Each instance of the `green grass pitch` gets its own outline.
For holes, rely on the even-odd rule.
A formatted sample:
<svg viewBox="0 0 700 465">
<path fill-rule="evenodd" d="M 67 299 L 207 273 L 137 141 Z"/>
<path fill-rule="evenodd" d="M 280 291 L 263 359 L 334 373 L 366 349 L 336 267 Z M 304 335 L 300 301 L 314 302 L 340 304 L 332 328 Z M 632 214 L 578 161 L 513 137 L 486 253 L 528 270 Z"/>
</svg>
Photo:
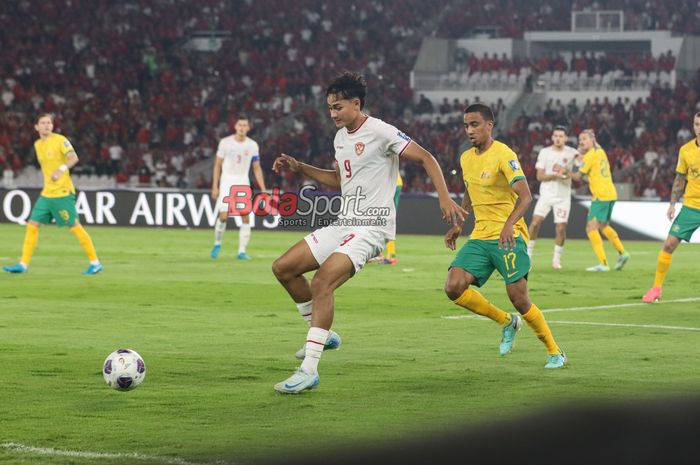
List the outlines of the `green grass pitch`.
<svg viewBox="0 0 700 465">
<path fill-rule="evenodd" d="M 526 326 L 519 334 L 513 354 L 499 358 L 500 329 L 492 322 L 472 318 L 446 319 L 468 313 L 448 301 L 441 288 L 453 253 L 442 246 L 442 237 L 400 236 L 397 243 L 400 264 L 393 266 L 368 265 L 337 293 L 334 329 L 344 337 L 342 349 L 325 353 L 320 363 L 321 383 L 319 390 L 295 397 L 278 395 L 271 386 L 291 374 L 297 365 L 294 353 L 302 343 L 307 329 L 293 304 L 270 272 L 271 261 L 304 235 L 296 233 L 254 231 L 249 249 L 252 262 L 236 261 L 237 229 L 229 228 L 219 260 L 209 259 L 213 231 L 191 230 L 88 227 L 104 265 L 104 273 L 91 277 L 81 275 L 88 264 L 75 238 L 65 229 L 44 226 L 29 274 L 0 276 L 0 461 L 4 464 L 117 464 L 132 456 L 138 463 L 171 464 L 254 461 L 260 456 L 285 454 L 310 440 L 326 448 L 348 443 L 373 444 L 451 425 L 503 419 L 560 403 L 662 396 L 697 391 L 696 360 L 690 359 L 700 340 L 700 277 L 697 272 L 698 245 L 682 245 L 677 252 L 665 286 L 664 302 L 651 306 L 637 305 L 651 283 L 660 242 L 627 242 L 632 258 L 623 272 L 587 273 L 582 270 L 596 261 L 586 241 L 568 241 L 561 272 L 550 269 L 552 240 L 538 240 L 530 283 L 531 298 L 544 310 L 610 305 L 615 307 L 546 312 L 556 338 L 571 360 L 565 370 L 544 371 L 545 349 Z M 131 347 L 142 354 L 149 369 L 144 384 L 133 392 L 109 390 L 101 376 L 102 361 L 113 349 Z M 23 227 L 0 224 L 1 264 L 16 264 L 24 234 Z M 493 303 L 511 311 L 502 279 L 494 275 L 482 291 Z M 613 262 L 616 254 L 606 242 L 607 253 Z"/>
</svg>

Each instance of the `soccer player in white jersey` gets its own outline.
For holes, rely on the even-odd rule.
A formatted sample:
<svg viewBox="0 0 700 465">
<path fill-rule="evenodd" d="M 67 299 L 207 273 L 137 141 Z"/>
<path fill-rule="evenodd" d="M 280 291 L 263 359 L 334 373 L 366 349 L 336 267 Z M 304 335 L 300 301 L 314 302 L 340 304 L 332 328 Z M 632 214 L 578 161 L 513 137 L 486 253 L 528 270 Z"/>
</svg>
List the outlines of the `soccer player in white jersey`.
<svg viewBox="0 0 700 465">
<path fill-rule="evenodd" d="M 264 179 L 260 163 L 258 143 L 247 137 L 250 127 L 248 119 L 243 116 L 239 116 L 235 124 L 235 134 L 223 138 L 219 143 L 213 170 L 211 198 L 216 200 L 219 214 L 215 224 L 215 242 L 210 254 L 212 259 L 216 259 L 221 251 L 221 246 L 229 214 L 229 205 L 223 199 L 228 196 L 232 186 L 250 186 L 249 172 L 252 165 L 257 184 L 262 191 L 266 190 Z M 237 258 L 242 261 L 251 259 L 246 252 L 246 248 L 251 236 L 251 228 L 249 216 L 241 216 L 242 223 L 239 232 L 239 246 Z"/>
<path fill-rule="evenodd" d="M 326 90 L 328 109 L 338 131 L 334 140 L 336 169 L 321 169 L 298 161 L 289 155 L 281 154 L 273 163 L 273 170 L 278 173 L 284 169 L 299 173 L 327 186 L 339 188 L 344 202 L 356 202 L 331 225 L 316 230 L 294 245 L 272 264 L 273 273 L 292 298 L 305 321 L 310 325 L 303 354 L 303 363 L 292 376 L 274 386 L 279 393 L 296 394 L 317 387 L 319 383 L 318 364 L 323 350 L 340 346 L 340 337 L 330 330 L 334 314 L 334 291 L 359 271 L 368 260 L 381 252 L 387 241 L 394 239 L 396 214 L 393 198 L 395 193 L 400 158 L 420 163 L 432 180 L 438 194 L 443 219 L 454 224 L 462 224 L 466 212 L 450 198 L 442 172 L 435 158 L 418 144 L 393 126 L 363 112 L 367 84 L 361 75 L 345 71 L 335 79 Z M 389 213 L 382 217 L 363 215 L 370 209 L 382 209 Z M 313 270 L 317 270 L 310 283 L 303 274 Z M 373 220 L 382 220 L 370 225 L 365 222 Z"/>
<path fill-rule="evenodd" d="M 567 129 L 563 126 L 555 126 L 552 135 L 552 145 L 544 148 L 539 152 L 536 164 L 537 180 L 541 182 L 539 191 L 540 195 L 533 212 L 533 217 L 529 227 L 530 239 L 528 245 L 528 254 L 531 260 L 535 245 L 543 220 L 552 210 L 555 227 L 555 243 L 552 264 L 553 269 L 561 269 L 561 257 L 566 237 L 566 228 L 571 208 L 571 179 L 569 175 L 578 152 L 575 148 L 566 145 Z"/>
</svg>

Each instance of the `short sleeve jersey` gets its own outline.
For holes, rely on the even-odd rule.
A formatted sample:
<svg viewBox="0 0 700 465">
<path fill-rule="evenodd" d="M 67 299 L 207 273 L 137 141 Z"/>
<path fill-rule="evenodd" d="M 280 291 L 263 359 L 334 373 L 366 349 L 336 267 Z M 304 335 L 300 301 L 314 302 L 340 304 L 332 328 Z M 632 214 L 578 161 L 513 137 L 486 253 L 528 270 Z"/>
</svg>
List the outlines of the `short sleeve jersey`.
<svg viewBox="0 0 700 465">
<path fill-rule="evenodd" d="M 679 174 L 687 175 L 687 182 L 684 193 L 683 200 L 683 205 L 695 209 L 700 209 L 700 149 L 695 138 L 693 140 L 683 145 L 679 151 L 679 158 L 676 170 Z"/>
<path fill-rule="evenodd" d="M 379 217 L 373 212 L 382 211 L 390 212 L 388 216 L 381 215 L 386 221 L 386 226 L 377 226 L 385 235 L 387 239 L 394 239 L 396 226 L 396 213 L 394 199 L 399 171 L 399 157 L 411 142 L 411 138 L 393 126 L 379 119 L 367 116 L 360 126 L 351 132 L 342 127 L 336 134 L 334 141 L 335 157 L 340 173 L 341 193 L 348 205 L 339 218 L 356 218 L 367 219 Z M 349 202 L 350 196 L 356 196 Z"/>
<path fill-rule="evenodd" d="M 512 184 L 519 180 L 526 180 L 516 154 L 508 146 L 498 141 L 494 141 L 484 153 L 478 154 L 473 146 L 462 154 L 460 160 L 464 180 L 471 202 L 474 215 L 475 225 L 471 235 L 471 239 L 491 240 L 498 239 L 506 221 L 514 209 L 517 198 L 517 194 L 512 190 Z M 528 232 L 524 219 L 520 218 L 514 226 L 514 236 L 522 236 L 527 242 Z"/>
<path fill-rule="evenodd" d="M 247 137 L 244 141 L 240 142 L 236 140 L 234 135 L 225 137 L 221 140 L 217 148 L 216 157 L 223 159 L 220 184 L 229 184 L 233 182 L 242 183 L 249 183 L 249 173 L 252 162 L 259 161 L 259 146 L 255 141 Z"/>
<path fill-rule="evenodd" d="M 605 151 L 601 148 L 593 147 L 587 151 L 583 158 L 583 165 L 579 171 L 587 176 L 593 200 L 608 201 L 612 201 L 617 200 L 617 193 L 614 184 L 608 159 Z"/>
<path fill-rule="evenodd" d="M 557 150 L 552 146 L 545 147 L 539 152 L 535 167 L 544 171 L 545 175 L 551 175 L 557 173 L 561 168 L 565 168 L 570 171 L 577 153 L 576 149 L 566 145 L 561 150 Z M 541 182 L 539 192 L 541 196 L 549 198 L 567 198 L 571 196 L 571 178 L 565 179 L 556 179 Z"/>
<path fill-rule="evenodd" d="M 48 198 L 64 197 L 71 194 L 75 194 L 75 188 L 73 184 L 68 171 L 63 172 L 56 182 L 51 180 L 51 176 L 61 165 L 66 163 L 67 155 L 71 152 L 76 152 L 68 139 L 62 135 L 54 133 L 44 140 L 40 139 L 35 141 L 34 146 L 44 179 L 44 185 L 41 195 Z"/>
</svg>

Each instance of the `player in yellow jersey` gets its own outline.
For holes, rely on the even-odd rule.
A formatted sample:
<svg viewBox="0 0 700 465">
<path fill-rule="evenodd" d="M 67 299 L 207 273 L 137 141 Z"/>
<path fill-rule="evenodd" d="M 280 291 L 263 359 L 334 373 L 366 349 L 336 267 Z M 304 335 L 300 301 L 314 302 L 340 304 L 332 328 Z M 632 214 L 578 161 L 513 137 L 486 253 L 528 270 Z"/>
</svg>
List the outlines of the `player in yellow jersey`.
<svg viewBox="0 0 700 465">
<path fill-rule="evenodd" d="M 579 151 L 583 156 L 578 161 L 571 175 L 572 179 L 588 181 L 592 196 L 592 200 L 587 219 L 586 232 L 599 262 L 598 265 L 587 268 L 587 271 L 598 272 L 610 271 L 600 232 L 602 232 L 613 245 L 619 254 L 614 269 L 619 271 L 623 268 L 631 256 L 625 249 L 617 233 L 609 224 L 610 219 L 617 196 L 607 155 L 603 149 L 597 144 L 593 129 L 586 129 L 579 134 Z M 582 166 L 577 169 L 582 161 Z"/>
<path fill-rule="evenodd" d="M 396 257 L 396 240 L 392 240 L 387 242 L 386 247 L 386 253 L 384 256 L 383 263 L 391 265 L 397 264 L 398 261 Z M 396 188 L 394 198 L 394 204 L 397 212 L 403 184 L 403 180 L 399 172 L 397 180 Z"/>
<path fill-rule="evenodd" d="M 60 226 L 68 226 L 83 248 L 90 261 L 89 268 L 82 274 L 93 275 L 102 271 L 102 266 L 98 258 L 94 247 L 91 238 L 79 222 L 75 204 L 75 190 L 68 171 L 78 162 L 78 157 L 68 138 L 54 132 L 53 115 L 48 113 L 43 113 L 38 116 L 35 129 L 39 134 L 40 138 L 35 142 L 34 146 L 44 179 L 44 186 L 39 198 L 34 206 L 27 225 L 21 260 L 17 265 L 2 267 L 8 273 L 26 273 L 32 256 L 38 242 L 39 228 L 41 224 L 49 224 L 53 219 Z"/>
<path fill-rule="evenodd" d="M 700 111 L 694 115 L 694 130 L 696 137 L 680 148 L 675 180 L 673 184 L 670 203 L 667 213 L 667 218 L 673 221 L 675 214 L 675 206 L 682 194 L 683 202 L 680 212 L 673 222 L 661 251 L 659 252 L 655 278 L 652 288 L 647 291 L 643 297 L 643 302 L 652 303 L 661 299 L 663 283 L 672 261 L 672 255 L 682 240 L 690 241 L 692 235 L 700 226 Z"/>
<path fill-rule="evenodd" d="M 506 145 L 492 138 L 494 117 L 490 107 L 482 104 L 472 104 L 465 110 L 464 119 L 465 130 L 473 146 L 462 154 L 460 162 L 466 187 L 462 208 L 474 214 L 475 225 L 469 240 L 459 251 L 450 265 L 444 291 L 454 303 L 475 313 L 489 318 L 502 325 L 502 338 L 499 349 L 500 355 L 504 356 L 512 350 L 515 337 L 521 326 L 521 317 L 517 314 L 509 314 L 492 304 L 470 286 L 482 287 L 496 268 L 506 281 L 507 294 L 513 305 L 547 348 L 547 362 L 544 368 L 562 368 L 566 362 L 566 357 L 556 343 L 542 312 L 529 298 L 527 284 L 530 262 L 527 252 L 528 231 L 523 215 L 532 201 L 532 196 L 516 154 Z M 454 251 L 462 227 L 455 225 L 445 234 L 445 245 Z"/>
</svg>

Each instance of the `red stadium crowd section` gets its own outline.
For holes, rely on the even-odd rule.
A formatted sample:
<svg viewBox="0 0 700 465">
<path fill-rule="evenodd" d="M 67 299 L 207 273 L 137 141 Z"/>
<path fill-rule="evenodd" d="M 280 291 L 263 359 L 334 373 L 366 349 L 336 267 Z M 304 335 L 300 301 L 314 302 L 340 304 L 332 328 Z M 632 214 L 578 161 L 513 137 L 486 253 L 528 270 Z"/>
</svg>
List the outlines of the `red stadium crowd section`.
<svg viewBox="0 0 700 465">
<path fill-rule="evenodd" d="M 15 172 L 35 162 L 31 147 L 34 139 L 33 118 L 40 110 L 57 113 L 57 130 L 69 136 L 81 156 L 78 172 L 114 176 L 120 183 L 137 174 L 144 183 L 181 184 L 176 175 L 197 161 L 212 157 L 219 138 L 231 132 L 237 114 L 247 114 L 255 128 L 251 136 L 260 142 L 264 167 L 272 182 L 285 188 L 296 188 L 300 180 L 291 173 L 275 178 L 268 169 L 276 153 L 287 152 L 320 166 L 331 167 L 333 127 L 324 115 L 324 84 L 342 69 L 362 69 L 369 81 L 368 105 L 372 113 L 398 126 L 439 157 L 452 191 L 463 191 L 458 159 L 464 140 L 461 120 L 450 120 L 447 113 L 462 110 L 467 102 L 442 103 L 436 110 L 446 115 L 439 121 L 413 117 L 430 111 L 424 98 L 415 103 L 408 79 L 423 36 L 437 29 L 441 36 L 459 37 L 461 19 L 473 24 L 499 24 L 503 36 L 519 37 L 523 30 L 568 29 L 570 2 L 550 0 L 535 9 L 521 1 L 490 1 L 465 8 L 460 2 L 441 0 L 437 2 L 360 0 L 352 4 L 299 0 L 289 10 L 273 0 L 248 0 L 232 3 L 219 0 L 175 0 L 116 2 L 101 0 L 67 0 L 40 2 L 9 2 L 0 13 L 0 71 L 0 165 Z M 610 155 L 617 181 L 632 180 L 639 196 L 653 188 L 659 196 L 666 195 L 678 146 L 685 136 L 698 100 L 698 82 L 680 83 L 674 91 L 657 87 L 648 102 L 579 102 L 564 106 L 554 102 L 534 114 L 524 115 L 502 137 L 517 150 L 532 180 L 537 147 L 546 144 L 552 124 L 569 122 L 574 133 L 582 127 L 595 127 Z M 626 24 L 632 28 L 667 28 L 686 33 L 697 32 L 696 10 L 689 10 L 690 2 L 657 1 L 647 9 L 635 0 L 624 2 Z M 585 68 L 588 73 L 615 60 L 605 56 L 579 55 L 568 64 L 556 56 L 546 56 L 530 64 L 534 69 Z M 184 50 L 183 39 L 192 31 L 230 31 L 221 49 L 205 53 Z M 405 191 L 430 192 L 433 187 L 417 167 L 404 164 Z M 638 69 L 673 67 L 673 57 L 637 56 L 623 64 Z M 486 56 L 476 67 L 513 67 L 516 63 Z M 265 135 L 266 129 L 287 117 L 290 129 Z M 210 186 L 205 175 L 197 179 L 196 188 Z M 499 16 L 505 9 L 522 13 Z M 576 2 L 582 8 L 594 2 Z"/>
</svg>

